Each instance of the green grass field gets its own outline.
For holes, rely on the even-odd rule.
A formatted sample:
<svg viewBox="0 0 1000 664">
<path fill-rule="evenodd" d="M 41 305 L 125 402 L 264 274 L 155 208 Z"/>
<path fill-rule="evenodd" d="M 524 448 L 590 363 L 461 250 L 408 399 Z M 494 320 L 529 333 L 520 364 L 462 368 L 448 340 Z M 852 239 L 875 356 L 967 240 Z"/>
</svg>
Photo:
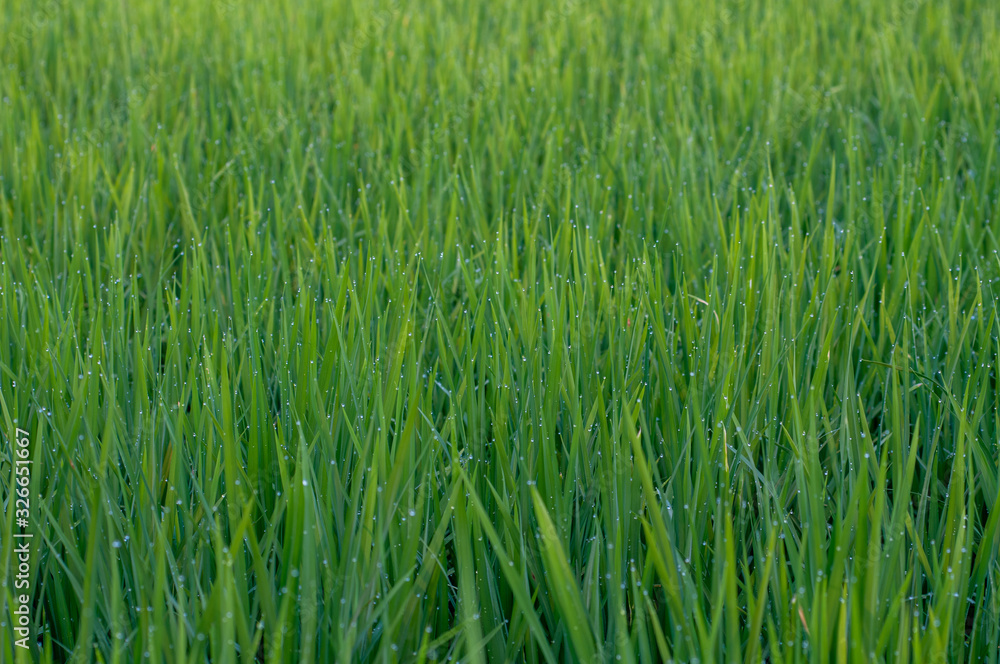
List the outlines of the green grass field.
<svg viewBox="0 0 1000 664">
<path fill-rule="evenodd" d="M 0 662 L 143 664 L 342 662 L 1000 662 L 1000 398 L 996 382 L 1000 348 L 1000 7 L 991 0 L 561 0 L 542 3 L 474 0 L 3 0 L 0 4 L 0 488 L 5 510 L 0 528 Z"/>
</svg>

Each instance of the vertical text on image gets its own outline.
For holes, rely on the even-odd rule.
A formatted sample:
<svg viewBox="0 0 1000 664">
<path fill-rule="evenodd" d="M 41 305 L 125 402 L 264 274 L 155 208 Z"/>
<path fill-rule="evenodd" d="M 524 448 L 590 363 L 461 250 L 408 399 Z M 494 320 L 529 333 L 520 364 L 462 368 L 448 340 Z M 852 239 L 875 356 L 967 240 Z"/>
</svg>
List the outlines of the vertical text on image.
<svg viewBox="0 0 1000 664">
<path fill-rule="evenodd" d="M 13 451 L 14 465 L 15 530 L 13 536 L 16 542 L 14 548 L 15 564 L 14 585 L 15 591 L 11 617 L 16 637 L 15 644 L 18 648 L 29 648 L 30 616 L 32 545 L 33 534 L 29 532 L 31 513 L 30 493 L 32 462 L 30 458 L 30 439 L 27 431 L 17 428 L 15 431 Z"/>
</svg>

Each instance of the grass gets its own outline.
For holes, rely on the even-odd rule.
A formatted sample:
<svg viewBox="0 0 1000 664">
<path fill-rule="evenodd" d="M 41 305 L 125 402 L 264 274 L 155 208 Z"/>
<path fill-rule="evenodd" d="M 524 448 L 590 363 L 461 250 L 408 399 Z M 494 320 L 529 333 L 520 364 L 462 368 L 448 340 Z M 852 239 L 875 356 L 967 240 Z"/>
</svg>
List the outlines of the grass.
<svg viewBox="0 0 1000 664">
<path fill-rule="evenodd" d="M 211 1 L 6 0 L 0 9 L 0 365 L 3 599 L 0 662 L 89 662 L 682 662 L 1000 661 L 1000 520 L 997 287 L 1000 282 L 1000 12 L 988 0 L 818 0 L 726 0 L 509 2 Z M 10 610 L 14 602 L 13 439 L 18 426 L 32 439 L 32 650 L 15 649 Z"/>
</svg>

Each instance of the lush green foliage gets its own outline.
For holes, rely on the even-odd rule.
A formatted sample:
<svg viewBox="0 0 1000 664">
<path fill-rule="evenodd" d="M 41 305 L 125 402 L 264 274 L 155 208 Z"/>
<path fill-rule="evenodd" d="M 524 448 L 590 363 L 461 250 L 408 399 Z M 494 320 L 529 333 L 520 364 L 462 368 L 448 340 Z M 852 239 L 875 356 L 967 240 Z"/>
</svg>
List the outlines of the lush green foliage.
<svg viewBox="0 0 1000 664">
<path fill-rule="evenodd" d="M 997 284 L 1000 273 L 1000 17 L 990 0 L 733 0 L 504 2 L 212 1 L 6 0 L 0 23 L 0 341 L 4 600 L 12 601 L 11 433 L 20 425 L 33 437 L 36 555 L 32 572 L 39 652 L 16 651 L 4 608 L 0 661 L 136 662 L 653 661 L 984 661 L 1000 660 L 1000 531 Z"/>
</svg>

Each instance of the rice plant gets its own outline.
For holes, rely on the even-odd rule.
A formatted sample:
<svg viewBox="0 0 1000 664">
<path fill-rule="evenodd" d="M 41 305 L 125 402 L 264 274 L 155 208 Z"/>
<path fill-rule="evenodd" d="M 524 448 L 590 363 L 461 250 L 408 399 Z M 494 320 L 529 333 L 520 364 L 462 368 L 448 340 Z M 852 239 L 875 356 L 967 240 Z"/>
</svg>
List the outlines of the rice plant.
<svg viewBox="0 0 1000 664">
<path fill-rule="evenodd" d="M 1000 7 L 988 0 L 544 0 L 539 2 L 432 0 L 7 0 L 0 5 L 0 497 L 5 501 L 0 536 L 0 662 L 196 663 L 373 662 L 1000 662 L 1000 324 L 996 297 L 1000 284 Z"/>
</svg>

